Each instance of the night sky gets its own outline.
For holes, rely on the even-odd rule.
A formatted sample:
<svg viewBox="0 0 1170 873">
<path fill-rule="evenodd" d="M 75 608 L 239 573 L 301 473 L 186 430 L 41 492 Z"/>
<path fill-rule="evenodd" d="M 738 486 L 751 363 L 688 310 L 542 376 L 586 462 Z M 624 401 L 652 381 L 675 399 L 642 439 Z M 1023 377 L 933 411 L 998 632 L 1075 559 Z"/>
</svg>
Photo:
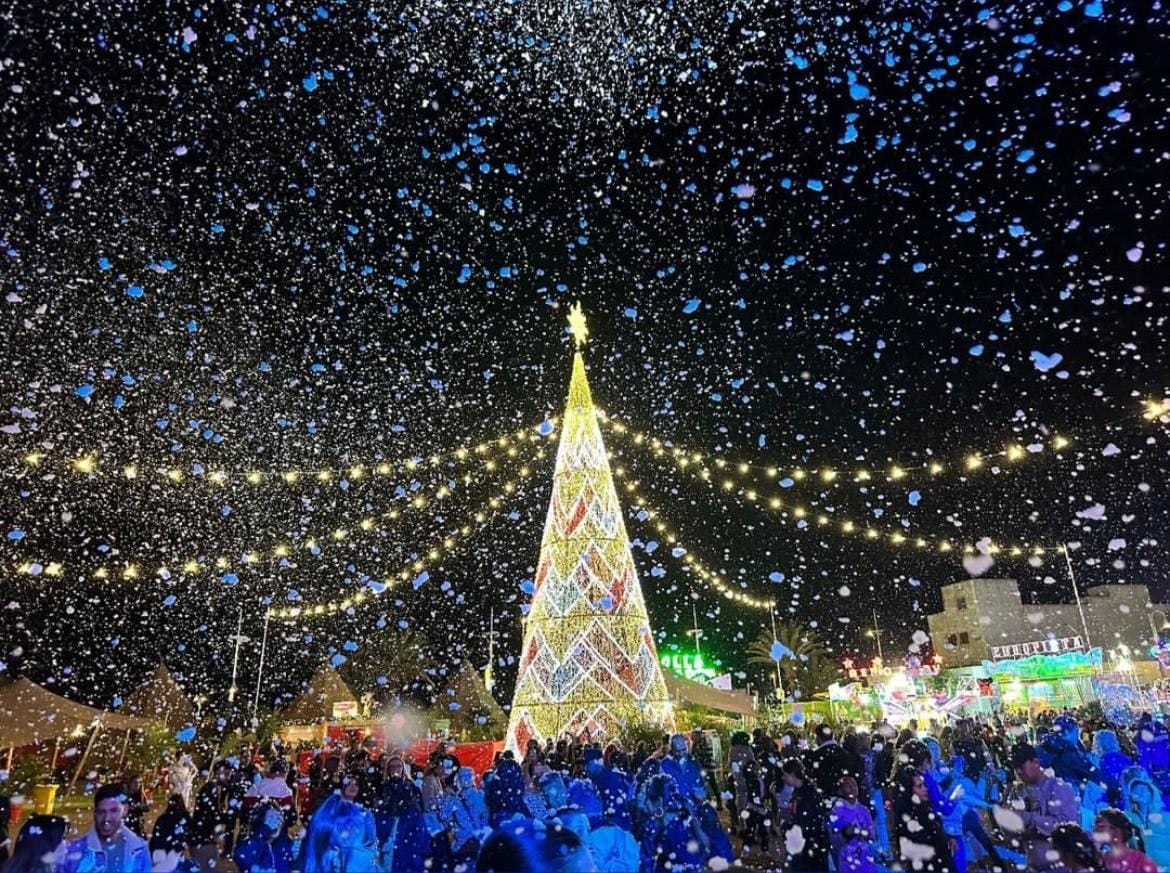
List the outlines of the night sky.
<svg viewBox="0 0 1170 873">
<path fill-rule="evenodd" d="M 428 640 L 436 662 L 486 661 L 488 605 L 497 607 L 505 699 L 550 491 L 553 443 L 542 460 L 493 453 L 499 468 L 424 459 L 559 415 L 570 375 L 567 305 L 580 299 L 590 317 L 589 372 L 597 404 L 634 427 L 708 456 L 784 469 L 916 469 L 937 456 L 948 468 L 936 477 L 778 481 L 751 473 L 760 492 L 913 538 L 1081 544 L 1072 554 L 1082 584 L 1142 583 L 1167 596 L 1167 423 L 1142 418 L 1143 401 L 1170 396 L 1166 267 L 1170 30 L 1162 3 L 653 3 L 482 2 L 211 4 L 87 0 L 8 7 L 0 20 L 0 331 L 0 533 L 3 668 L 110 707 L 163 658 L 193 690 L 224 698 L 237 608 L 245 606 L 245 635 L 259 638 L 264 608 L 345 596 L 398 570 L 473 513 L 526 458 L 533 470 L 499 517 L 429 573 L 348 614 L 275 629 L 264 702 L 296 688 L 316 667 L 407 631 Z M 844 535 L 746 503 L 741 488 L 713 487 L 607 431 L 615 463 L 628 467 L 692 553 L 848 652 L 874 605 L 901 651 L 939 603 L 938 586 L 966 576 L 962 556 Z M 732 666 L 768 616 L 730 603 L 690 576 L 631 508 L 627 523 L 661 645 L 683 642 L 694 601 L 711 645 Z M 996 557 L 978 570 L 1018 578 L 1029 597 L 1069 597 L 1064 560 Z M 425 463 L 386 477 L 242 481 L 243 472 L 371 465 L 413 457 Z M 1045 448 L 966 474 L 961 459 L 1012 444 Z M 240 556 L 278 542 L 294 544 L 292 557 L 246 564 Z M 311 553 L 304 540 L 341 527 L 354 536 Z M 403 517 L 360 532 L 358 521 L 396 506 Z M 61 576 L 18 574 L 21 564 L 61 562 Z M 244 647 L 240 672 L 254 678 L 257 647 Z M 82 455 L 98 459 L 92 476 L 69 468 Z"/>
</svg>

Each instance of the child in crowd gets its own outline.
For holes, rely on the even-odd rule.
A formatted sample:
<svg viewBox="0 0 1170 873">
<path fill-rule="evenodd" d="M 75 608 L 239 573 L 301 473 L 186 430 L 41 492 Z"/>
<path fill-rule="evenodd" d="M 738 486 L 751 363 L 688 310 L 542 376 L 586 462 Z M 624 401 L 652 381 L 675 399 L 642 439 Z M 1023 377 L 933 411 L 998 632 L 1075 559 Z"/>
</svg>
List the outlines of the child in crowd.
<svg viewBox="0 0 1170 873">
<path fill-rule="evenodd" d="M 1111 808 L 1099 811 L 1094 826 L 1094 838 L 1102 848 L 1105 866 L 1108 873 L 1157 873 L 1159 866 L 1142 851 L 1132 845 L 1137 835 L 1134 825 L 1122 811 Z"/>
<path fill-rule="evenodd" d="M 867 807 L 859 801 L 859 786 L 853 776 L 847 775 L 839 779 L 837 796 L 833 802 L 829 818 L 830 851 L 838 873 L 876 873 L 877 867 L 872 843 L 873 819 Z"/>
</svg>

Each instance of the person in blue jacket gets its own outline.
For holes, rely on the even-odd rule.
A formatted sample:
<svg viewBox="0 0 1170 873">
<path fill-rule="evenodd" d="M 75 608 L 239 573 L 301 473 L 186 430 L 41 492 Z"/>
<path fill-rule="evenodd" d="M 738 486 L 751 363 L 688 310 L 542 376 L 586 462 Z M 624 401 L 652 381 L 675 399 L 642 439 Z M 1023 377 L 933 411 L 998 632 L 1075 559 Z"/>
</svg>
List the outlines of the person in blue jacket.
<svg viewBox="0 0 1170 873">
<path fill-rule="evenodd" d="M 1059 778 L 1077 787 L 1083 786 L 1086 782 L 1100 782 L 1100 776 L 1087 751 L 1080 741 L 1080 728 L 1075 719 L 1068 715 L 1061 715 L 1054 720 L 1052 729 L 1036 746 L 1041 766 L 1052 771 Z"/>
<path fill-rule="evenodd" d="M 627 830 L 632 830 L 632 780 L 628 773 L 628 759 L 625 753 L 615 747 L 609 747 L 605 752 L 601 760 L 591 760 L 586 765 L 586 774 L 593 783 L 601 800 L 603 818 L 613 824 Z"/>
<path fill-rule="evenodd" d="M 280 808 L 269 802 L 261 802 L 255 807 L 251 815 L 249 836 L 238 843 L 233 852 L 233 858 L 239 873 L 290 873 L 294 860 L 293 844 L 285 829 L 285 818 Z"/>
<path fill-rule="evenodd" d="M 1134 760 L 1122 752 L 1116 732 L 1108 729 L 1100 729 L 1093 735 L 1093 753 L 1097 760 L 1098 769 L 1110 804 L 1117 805 L 1121 800 L 1122 775 L 1126 769 L 1134 765 Z"/>
<path fill-rule="evenodd" d="M 1170 739 L 1165 726 L 1148 713 L 1142 713 L 1136 730 L 1135 743 L 1138 753 L 1138 763 L 1154 778 L 1156 783 L 1160 781 L 1158 777 L 1170 770 Z"/>
</svg>

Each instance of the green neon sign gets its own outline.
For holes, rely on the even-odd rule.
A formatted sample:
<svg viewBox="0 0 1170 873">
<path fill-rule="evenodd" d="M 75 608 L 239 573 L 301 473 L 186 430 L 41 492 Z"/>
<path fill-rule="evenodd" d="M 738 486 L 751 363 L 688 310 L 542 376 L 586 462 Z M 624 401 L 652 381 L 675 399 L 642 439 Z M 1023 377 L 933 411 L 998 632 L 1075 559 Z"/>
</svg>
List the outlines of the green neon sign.
<svg viewBox="0 0 1170 873">
<path fill-rule="evenodd" d="M 1072 651 L 1059 654 L 1038 654 L 1022 658 L 997 661 L 983 661 L 983 667 L 989 676 L 998 679 L 1049 680 L 1075 676 L 1091 675 L 1101 668 L 1102 653 L 1100 648 L 1095 648 L 1088 652 Z"/>
<path fill-rule="evenodd" d="M 662 665 L 676 674 L 693 681 L 708 682 L 716 677 L 716 672 L 705 664 L 701 653 L 669 653 L 661 655 L 660 660 Z"/>
</svg>

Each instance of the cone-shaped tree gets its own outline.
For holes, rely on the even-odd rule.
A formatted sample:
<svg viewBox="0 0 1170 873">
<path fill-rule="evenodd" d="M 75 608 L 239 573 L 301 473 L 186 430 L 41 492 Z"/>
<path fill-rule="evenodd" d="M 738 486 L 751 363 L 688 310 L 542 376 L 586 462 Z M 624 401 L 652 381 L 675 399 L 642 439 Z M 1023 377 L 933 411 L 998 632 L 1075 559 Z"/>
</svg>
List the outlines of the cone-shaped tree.
<svg viewBox="0 0 1170 873">
<path fill-rule="evenodd" d="M 534 594 L 526 622 L 517 682 L 509 719 L 506 747 L 521 755 L 529 739 L 588 734 L 593 737 L 618 734 L 626 724 L 652 722 L 670 730 L 673 716 L 619 503 L 579 350 L 587 333 L 579 307 L 574 307 L 569 319 L 577 345 L 555 469 L 553 490 L 542 540 Z"/>
</svg>

